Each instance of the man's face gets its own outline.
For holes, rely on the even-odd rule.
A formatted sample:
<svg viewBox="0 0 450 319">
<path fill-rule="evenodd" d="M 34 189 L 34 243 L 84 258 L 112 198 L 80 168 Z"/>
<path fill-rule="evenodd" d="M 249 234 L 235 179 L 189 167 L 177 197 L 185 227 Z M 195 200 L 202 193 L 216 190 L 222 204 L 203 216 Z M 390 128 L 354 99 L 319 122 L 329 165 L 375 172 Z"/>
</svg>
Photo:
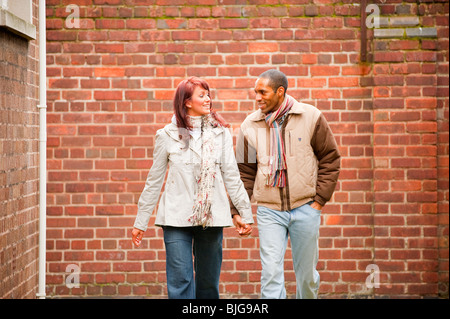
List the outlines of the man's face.
<svg viewBox="0 0 450 319">
<path fill-rule="evenodd" d="M 267 114 L 271 112 L 276 111 L 282 103 L 284 99 L 284 87 L 279 87 L 275 93 L 272 88 L 269 84 L 270 80 L 266 78 L 259 78 L 255 84 L 256 101 L 258 108 L 260 108 L 262 113 Z"/>
</svg>

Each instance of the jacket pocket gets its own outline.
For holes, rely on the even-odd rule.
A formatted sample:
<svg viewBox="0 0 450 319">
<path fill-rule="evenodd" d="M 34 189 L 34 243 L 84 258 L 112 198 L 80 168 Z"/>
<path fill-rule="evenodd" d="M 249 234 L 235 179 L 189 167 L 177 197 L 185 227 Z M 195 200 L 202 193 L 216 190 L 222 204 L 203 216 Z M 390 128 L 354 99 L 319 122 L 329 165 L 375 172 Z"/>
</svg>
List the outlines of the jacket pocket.
<svg viewBox="0 0 450 319">
<path fill-rule="evenodd" d="M 287 156 L 294 156 L 294 152 L 293 148 L 294 140 L 293 142 L 294 136 L 293 138 L 293 133 L 290 129 L 290 131 L 288 131 L 288 136 L 287 147 L 286 151 L 288 152 Z"/>
<path fill-rule="evenodd" d="M 269 156 L 267 156 L 263 158 L 258 162 L 258 167 L 257 165 L 258 170 L 257 174 L 264 176 L 264 178 L 267 178 L 269 176 L 270 172 L 270 160 Z"/>
<path fill-rule="evenodd" d="M 187 166 L 185 167 L 190 166 L 199 162 L 198 156 L 195 155 L 194 152 L 189 149 L 183 149 L 179 147 L 176 147 L 179 145 L 175 145 L 169 152 L 169 160 L 171 165 L 174 166 Z"/>
</svg>

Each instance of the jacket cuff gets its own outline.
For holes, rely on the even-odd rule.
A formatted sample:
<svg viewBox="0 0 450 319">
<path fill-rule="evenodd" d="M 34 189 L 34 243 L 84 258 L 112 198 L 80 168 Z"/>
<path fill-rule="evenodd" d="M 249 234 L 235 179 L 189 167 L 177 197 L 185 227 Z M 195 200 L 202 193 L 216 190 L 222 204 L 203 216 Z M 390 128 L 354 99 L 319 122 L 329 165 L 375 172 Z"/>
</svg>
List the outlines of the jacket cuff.
<svg viewBox="0 0 450 319">
<path fill-rule="evenodd" d="M 240 215 L 238 211 L 234 206 L 234 205 L 230 207 L 231 216 L 233 217 L 235 215 Z"/>
<path fill-rule="evenodd" d="M 322 206 L 326 206 L 324 205 L 328 202 L 327 201 L 323 199 L 323 198 L 318 195 L 317 194 L 314 198 L 314 202 L 315 201 L 321 205 Z"/>
<path fill-rule="evenodd" d="M 228 195 L 228 199 L 230 208 L 231 216 L 233 217 L 235 215 L 240 215 L 238 211 L 234 205 L 230 197 Z"/>
</svg>

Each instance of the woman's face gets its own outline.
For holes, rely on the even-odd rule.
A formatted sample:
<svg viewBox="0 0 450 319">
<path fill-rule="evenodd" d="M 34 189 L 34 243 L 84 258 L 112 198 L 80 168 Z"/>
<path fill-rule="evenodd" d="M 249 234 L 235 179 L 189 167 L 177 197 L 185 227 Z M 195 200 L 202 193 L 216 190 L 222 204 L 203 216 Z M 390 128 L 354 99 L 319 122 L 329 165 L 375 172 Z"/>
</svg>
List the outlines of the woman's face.
<svg viewBox="0 0 450 319">
<path fill-rule="evenodd" d="M 186 102 L 187 112 L 188 116 L 200 116 L 205 115 L 210 113 L 211 104 L 211 100 L 209 95 L 209 91 L 200 86 L 196 86 L 193 93 L 192 97 Z"/>
</svg>

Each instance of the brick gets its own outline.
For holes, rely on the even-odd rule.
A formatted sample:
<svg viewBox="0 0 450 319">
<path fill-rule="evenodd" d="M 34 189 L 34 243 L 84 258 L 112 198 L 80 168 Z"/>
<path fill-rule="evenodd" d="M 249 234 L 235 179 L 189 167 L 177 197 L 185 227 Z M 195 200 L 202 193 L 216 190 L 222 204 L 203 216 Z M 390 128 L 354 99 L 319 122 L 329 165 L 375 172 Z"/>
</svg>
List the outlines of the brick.
<svg viewBox="0 0 450 319">
<path fill-rule="evenodd" d="M 121 91 L 94 91 L 94 99 L 99 100 L 122 100 L 123 96 L 123 92 Z"/>
<path fill-rule="evenodd" d="M 183 40 L 187 40 L 191 41 L 200 40 L 200 34 L 202 34 L 198 31 L 173 31 L 172 34 L 172 39 L 176 41 L 178 40 L 183 41 Z"/>
<path fill-rule="evenodd" d="M 374 101 L 373 107 L 377 109 L 400 109 L 404 108 L 404 100 L 400 99 L 395 99 L 392 98 L 388 99 L 378 99 Z"/>
<path fill-rule="evenodd" d="M 98 53 L 123 53 L 124 51 L 124 44 L 101 43 L 100 43 L 95 45 L 95 52 Z M 122 35 L 118 38 L 122 38 L 126 36 L 127 35 Z M 114 38 L 110 39 L 114 41 Z"/>
<path fill-rule="evenodd" d="M 264 30 L 264 39 L 267 40 L 289 40 L 293 39 L 293 31 L 291 30 L 286 30 L 278 31 L 280 30 L 274 31 L 270 30 L 266 30 L 265 32 Z"/>
<path fill-rule="evenodd" d="M 218 48 L 218 52 L 227 53 L 242 52 L 246 52 L 247 50 L 247 45 L 243 43 L 218 43 L 217 48 Z"/>
<path fill-rule="evenodd" d="M 52 41 L 72 41 L 76 40 L 77 36 L 77 32 L 71 31 L 63 31 L 59 30 L 57 31 L 48 31 L 47 34 L 47 38 Z"/>
<path fill-rule="evenodd" d="M 423 122 L 421 123 L 408 123 L 406 127 L 408 132 L 414 133 L 415 132 L 437 132 L 437 124 L 434 122 Z"/>
<path fill-rule="evenodd" d="M 126 23 L 126 28 L 131 29 L 153 29 L 156 27 L 156 23 L 155 20 L 151 19 L 128 19 L 124 22 Z"/>
<path fill-rule="evenodd" d="M 325 34 L 325 38 L 329 39 L 340 40 L 350 40 L 358 38 L 354 30 L 347 30 L 343 29 L 341 30 L 327 30 Z M 352 47 L 356 47 L 356 44 L 349 42 L 347 43 L 343 43 L 342 45 L 343 51 L 346 51 Z"/>
<path fill-rule="evenodd" d="M 75 172 L 49 172 L 48 176 L 48 180 L 51 181 L 76 181 L 78 178 L 78 174 Z"/>
<path fill-rule="evenodd" d="M 257 42 L 259 43 L 249 43 L 249 47 L 248 48 L 249 52 L 274 52 L 278 51 L 278 44 L 276 43 L 263 43 Z"/>
<path fill-rule="evenodd" d="M 407 108 L 415 109 L 424 108 L 429 108 L 431 109 L 436 107 L 437 101 L 435 98 L 424 98 L 418 99 L 420 98 L 414 99 L 416 98 L 406 99 L 406 104 Z"/>
<path fill-rule="evenodd" d="M 219 28 L 224 29 L 236 29 L 247 28 L 249 23 L 248 19 L 219 19 Z"/>
<path fill-rule="evenodd" d="M 221 100 L 234 99 L 232 100 L 239 99 L 245 99 L 247 95 L 247 92 L 239 90 L 221 90 L 217 92 L 218 96 L 219 99 Z"/>
<path fill-rule="evenodd" d="M 68 229 L 66 231 L 65 229 L 64 236 L 66 238 L 92 238 L 94 233 L 92 229 L 78 229 L 74 230 Z M 79 257 L 83 259 L 81 260 L 90 260 L 88 259 L 83 258 L 83 254 L 81 251 Z M 84 256 L 92 256 L 92 252 L 86 252 L 86 255 Z M 71 252 L 66 252 L 69 253 Z"/>
<path fill-rule="evenodd" d="M 94 47 L 92 44 L 86 43 L 63 43 L 62 46 L 63 52 L 66 53 L 92 53 L 94 49 Z"/>
<path fill-rule="evenodd" d="M 303 54 L 301 57 L 301 59 L 302 63 L 307 64 L 317 64 L 318 58 L 315 54 Z M 290 60 L 289 57 L 290 57 L 289 55 L 288 60 Z"/>
<path fill-rule="evenodd" d="M 403 62 L 404 60 L 404 53 L 400 52 L 375 52 L 374 57 L 374 61 L 377 62 Z"/>
<path fill-rule="evenodd" d="M 436 85 L 436 78 L 435 76 L 431 76 L 423 75 L 425 76 L 407 77 L 406 80 L 406 84 L 411 85 Z"/>
<path fill-rule="evenodd" d="M 95 21 L 95 27 L 98 29 L 121 29 L 125 28 L 125 20 L 115 19 L 99 19 Z"/>
<path fill-rule="evenodd" d="M 118 31 L 109 31 L 108 35 L 108 39 L 111 41 L 135 41 L 137 40 L 139 36 L 139 32 L 137 31 L 122 31 L 116 30 Z M 124 46 L 122 45 L 110 45 L 106 46 L 98 45 L 100 46 L 96 46 L 96 52 L 113 52 L 117 53 L 125 51 L 124 50 Z"/>
<path fill-rule="evenodd" d="M 402 76 L 385 76 L 387 77 L 382 76 L 378 76 L 373 79 L 374 80 L 373 84 L 376 86 L 387 86 L 402 85 L 404 80 Z"/>
<path fill-rule="evenodd" d="M 252 18 L 254 19 L 250 19 L 250 27 L 253 28 L 257 29 L 258 28 L 278 28 L 280 27 L 280 23 L 279 19 L 275 18 Z"/>
<path fill-rule="evenodd" d="M 341 44 L 337 42 L 323 42 L 321 43 L 312 43 L 311 46 L 311 51 L 314 52 L 340 52 L 341 50 Z"/>
<path fill-rule="evenodd" d="M 96 162 L 95 164 L 95 168 L 98 169 L 119 169 L 124 167 L 124 162 L 121 160 L 104 160 L 106 161 Z M 98 181 L 99 177 L 94 177 L 97 175 L 93 174 L 95 175 L 92 175 L 87 179 L 92 180 L 93 177 L 94 179 Z"/>
<path fill-rule="evenodd" d="M 123 77 L 124 75 L 124 68 L 95 68 L 95 69 L 94 73 L 96 77 Z"/>
<path fill-rule="evenodd" d="M 310 52 L 310 44 L 306 43 L 290 42 L 280 42 L 280 51 L 283 52 L 297 52 L 295 53 L 302 52 Z"/>
<path fill-rule="evenodd" d="M 225 68 L 219 68 L 219 70 L 218 74 L 221 76 L 245 76 L 247 73 L 247 68 L 245 67 L 227 67 Z"/>
<path fill-rule="evenodd" d="M 419 49 L 420 45 L 419 41 L 415 40 L 399 40 L 397 41 L 393 41 L 389 43 L 389 48 L 392 50 L 415 50 Z"/>
<path fill-rule="evenodd" d="M 216 31 L 202 31 L 202 40 L 211 41 L 231 40 L 233 36 L 233 32 L 230 30 L 220 30 Z"/>
<path fill-rule="evenodd" d="M 47 128 L 47 133 L 50 135 L 75 135 L 76 131 L 76 127 L 75 126 L 61 125 L 49 125 Z"/>
<path fill-rule="evenodd" d="M 318 7 L 314 5 L 307 5 L 305 8 L 305 15 L 308 16 L 317 16 L 319 13 Z"/>
<path fill-rule="evenodd" d="M 322 76 L 329 75 L 327 76 L 334 75 L 339 75 L 340 71 L 339 67 L 331 66 L 313 66 L 310 68 L 311 76 Z"/>
<path fill-rule="evenodd" d="M 328 91 L 320 90 L 312 90 L 311 95 L 312 98 L 315 99 L 325 99 L 340 98 L 340 92 L 337 90 L 326 90 Z"/>
<path fill-rule="evenodd" d="M 360 88 L 357 88 L 353 89 L 344 89 L 343 92 L 342 96 L 345 98 L 353 98 L 355 99 L 366 98 L 370 97 L 372 92 L 370 89 Z"/>
</svg>

